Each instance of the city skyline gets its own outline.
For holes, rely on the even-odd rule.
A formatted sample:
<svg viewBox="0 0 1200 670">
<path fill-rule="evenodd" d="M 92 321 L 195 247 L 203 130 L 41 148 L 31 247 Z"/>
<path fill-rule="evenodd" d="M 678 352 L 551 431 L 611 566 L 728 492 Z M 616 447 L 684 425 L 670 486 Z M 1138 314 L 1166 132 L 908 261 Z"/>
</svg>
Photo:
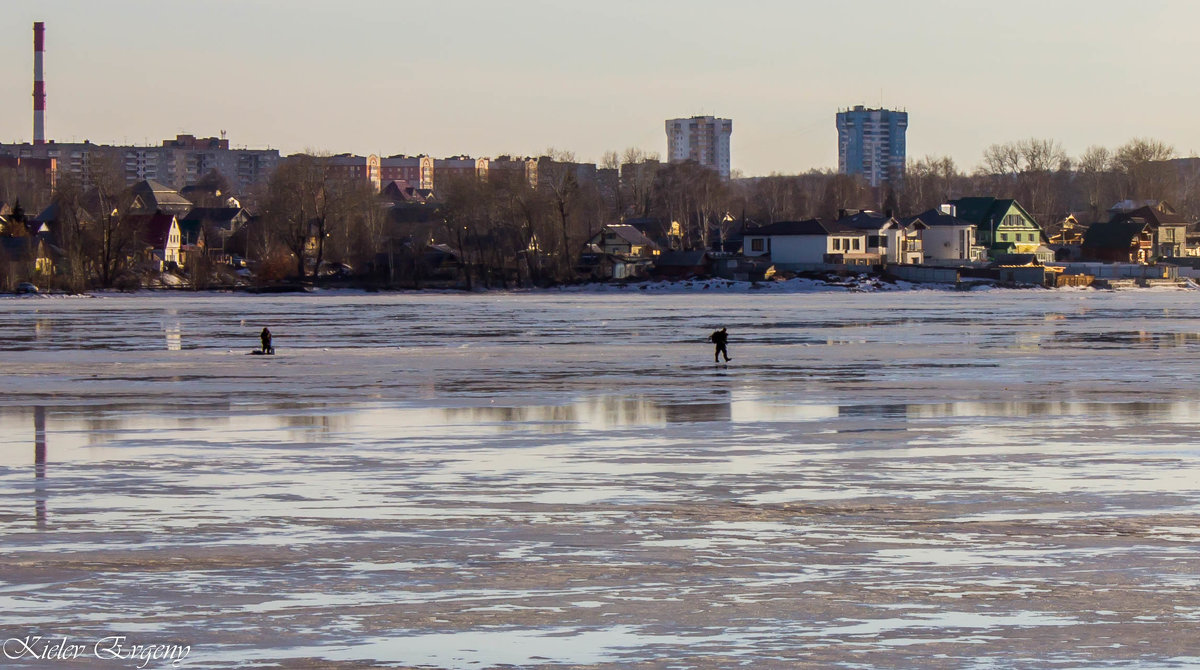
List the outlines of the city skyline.
<svg viewBox="0 0 1200 670">
<path fill-rule="evenodd" d="M 1186 157 L 1200 148 L 1200 133 L 1185 111 L 1199 94 L 1182 84 L 1196 39 L 1187 29 L 1200 7 L 1168 0 L 1131 7 L 1115 1 L 1086 4 L 1014 2 L 1002 8 L 931 0 L 913 3 L 893 18 L 889 2 L 857 2 L 835 7 L 764 1 L 734 12 L 714 2 L 639 4 L 616 2 L 600 7 L 567 7 L 541 0 L 504 8 L 470 1 L 434 7 L 379 2 L 346 3 L 200 2 L 186 6 L 119 0 L 103 6 L 79 2 L 21 3 L 9 12 L 0 89 L 13 103 L 0 107 L 0 142 L 31 140 L 32 23 L 46 22 L 47 139 L 115 144 L 150 144 L 181 132 L 210 137 L 225 130 L 234 146 L 357 153 L 455 155 L 535 155 L 553 146 L 594 162 L 606 151 L 636 147 L 666 156 L 662 119 L 712 114 L 738 122 L 732 169 L 749 176 L 837 168 L 837 136 L 829 120 L 836 110 L 861 104 L 909 111 L 908 156 L 951 155 L 962 169 L 974 169 L 987 145 L 1033 137 L 1057 139 L 1072 157 L 1094 144 L 1114 147 L 1137 135 L 1161 139 Z M 1117 45 L 1141 34 L 1155 46 L 1132 58 Z M 716 10 L 728 13 L 717 25 L 710 20 Z M 889 21 L 862 21 L 873 12 Z"/>
</svg>

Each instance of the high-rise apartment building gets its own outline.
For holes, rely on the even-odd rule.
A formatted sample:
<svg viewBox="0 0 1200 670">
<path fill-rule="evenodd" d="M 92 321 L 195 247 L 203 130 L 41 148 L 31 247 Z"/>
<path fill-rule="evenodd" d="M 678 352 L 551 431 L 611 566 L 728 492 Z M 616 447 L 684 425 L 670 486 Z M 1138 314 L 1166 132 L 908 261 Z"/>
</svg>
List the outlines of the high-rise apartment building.
<svg viewBox="0 0 1200 670">
<path fill-rule="evenodd" d="M 708 116 L 695 116 L 697 117 L 667 120 L 665 125 L 668 142 L 668 160 L 673 163 L 691 160 L 718 172 L 723 179 L 728 179 L 730 175 L 730 139 L 732 131 L 732 120 Z"/>
<path fill-rule="evenodd" d="M 907 112 L 883 109 L 868 109 L 861 105 L 837 113 L 836 120 L 839 142 L 839 174 L 861 175 L 874 187 L 886 182 L 895 182 L 903 179 L 906 159 L 905 135 L 908 122 Z"/>
</svg>

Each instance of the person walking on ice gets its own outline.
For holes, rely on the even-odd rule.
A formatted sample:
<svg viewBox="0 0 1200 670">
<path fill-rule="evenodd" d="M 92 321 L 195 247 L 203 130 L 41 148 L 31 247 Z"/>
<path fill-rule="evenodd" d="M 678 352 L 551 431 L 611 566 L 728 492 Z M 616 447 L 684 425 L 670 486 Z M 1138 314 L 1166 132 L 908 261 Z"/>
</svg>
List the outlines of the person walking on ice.
<svg viewBox="0 0 1200 670">
<path fill-rule="evenodd" d="M 726 328 L 722 327 L 720 330 L 714 331 L 709 337 L 709 341 L 715 344 L 714 359 L 714 363 L 719 362 L 720 356 L 724 354 L 724 359 L 727 363 L 730 359 L 727 349 L 727 341 L 728 337 Z"/>
</svg>

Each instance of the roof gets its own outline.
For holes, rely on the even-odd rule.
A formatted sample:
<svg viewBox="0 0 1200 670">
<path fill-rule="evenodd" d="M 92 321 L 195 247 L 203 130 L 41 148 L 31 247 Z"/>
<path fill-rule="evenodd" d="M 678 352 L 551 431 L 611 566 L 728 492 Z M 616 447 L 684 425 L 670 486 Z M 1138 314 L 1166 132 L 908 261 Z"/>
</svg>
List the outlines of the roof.
<svg viewBox="0 0 1200 670">
<path fill-rule="evenodd" d="M 615 234 L 627 243 L 637 246 L 655 246 L 654 242 L 650 239 L 634 226 L 625 224 L 612 224 L 604 227 L 603 231 Z"/>
<path fill-rule="evenodd" d="M 158 208 L 171 207 L 191 207 L 192 203 L 173 189 L 156 181 L 147 179 L 137 183 L 131 187 L 131 192 L 137 195 L 148 196 Z"/>
<path fill-rule="evenodd" d="M 54 201 L 34 217 L 29 220 L 32 222 L 38 222 L 42 223 L 47 222 L 58 222 L 60 207 L 58 201 Z"/>
<path fill-rule="evenodd" d="M 1190 222 L 1184 217 L 1174 213 L 1165 213 L 1153 207 L 1148 206 L 1144 206 L 1125 213 L 1119 213 L 1114 216 L 1112 220 L 1117 221 L 1140 219 L 1148 223 L 1153 227 L 1156 228 L 1162 225 L 1186 225 Z"/>
<path fill-rule="evenodd" d="M 186 224 L 209 222 L 228 228 L 232 228 L 234 219 L 244 210 L 238 207 L 193 207 L 187 214 L 179 218 L 181 229 Z"/>
<path fill-rule="evenodd" d="M 1091 248 L 1128 250 L 1132 245 L 1134 237 L 1150 227 L 1147 221 L 1140 219 L 1104 222 L 1092 224 L 1085 234 L 1082 246 Z"/>
<path fill-rule="evenodd" d="M 1161 201 L 1151 199 L 1139 200 L 1127 199 L 1116 203 L 1107 210 L 1111 213 L 1129 213 L 1135 210 L 1147 207 L 1157 207 L 1165 204 L 1165 208 L 1173 210 L 1167 205 Z"/>
<path fill-rule="evenodd" d="M 827 236 L 830 232 L 839 231 L 844 228 L 828 222 L 824 222 L 819 219 L 810 219 L 801 221 L 788 221 L 778 222 L 754 229 L 748 229 L 744 231 L 744 236 L 789 236 L 814 235 Z"/>
<path fill-rule="evenodd" d="M 1011 199 L 998 199 L 990 197 L 968 197 L 950 201 L 950 204 L 955 205 L 957 217 L 962 220 L 979 225 L 985 225 L 1003 215 L 1015 201 Z"/>
<path fill-rule="evenodd" d="M 137 214 L 127 216 L 128 222 L 137 227 L 141 232 L 141 238 L 147 244 L 155 248 L 165 248 L 167 244 L 172 222 L 176 220 L 173 214 L 158 212 L 153 214 Z"/>
<path fill-rule="evenodd" d="M 903 226 L 904 224 L 890 216 L 869 210 L 863 210 L 849 216 L 844 217 L 838 220 L 837 224 L 844 227 L 859 230 L 868 230 L 877 231 L 887 229 L 898 224 Z"/>
<path fill-rule="evenodd" d="M 962 219 L 945 213 L 936 207 L 914 216 L 902 220 L 906 227 L 914 222 L 919 221 L 930 227 L 947 226 L 958 226 L 977 225 Z"/>
</svg>

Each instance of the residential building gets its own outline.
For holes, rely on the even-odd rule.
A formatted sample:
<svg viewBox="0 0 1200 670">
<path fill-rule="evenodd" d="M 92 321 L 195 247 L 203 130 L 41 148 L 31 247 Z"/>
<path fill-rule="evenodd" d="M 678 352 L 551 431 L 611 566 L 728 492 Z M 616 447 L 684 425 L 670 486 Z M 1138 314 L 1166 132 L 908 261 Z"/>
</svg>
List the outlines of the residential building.
<svg viewBox="0 0 1200 670">
<path fill-rule="evenodd" d="M 865 210 L 854 213 L 841 212 L 837 225 L 843 228 L 864 231 L 867 235 L 864 253 L 877 256 L 877 262 L 881 264 L 921 264 L 924 260 L 922 236 L 927 226 L 919 219 L 900 220 L 888 213 L 881 214 L 873 211 Z"/>
<path fill-rule="evenodd" d="M 160 211 L 155 213 L 129 215 L 127 219 L 130 224 L 136 226 L 141 233 L 146 250 L 146 258 L 161 270 L 166 269 L 172 265 L 179 265 L 182 261 L 181 257 L 182 237 L 176 216 L 172 214 Z"/>
<path fill-rule="evenodd" d="M 182 216 L 192 209 L 193 203 L 184 198 L 176 191 L 154 180 L 143 180 L 130 187 L 132 198 L 128 211 L 133 214 L 152 214 L 160 212 Z"/>
<path fill-rule="evenodd" d="M 393 180 L 385 183 L 380 195 L 394 205 L 413 204 L 425 204 L 434 200 L 434 194 L 432 190 L 413 187 L 403 180 Z"/>
<path fill-rule="evenodd" d="M 943 264 L 947 262 L 976 262 L 984 260 L 987 251 L 976 243 L 976 225 L 956 217 L 956 207 L 952 204 L 944 204 L 937 208 L 928 210 L 906 220 L 919 221 L 926 226 L 922 234 L 924 258 L 924 263 Z"/>
<path fill-rule="evenodd" d="M 872 187 L 903 179 L 906 161 L 906 141 L 905 136 L 908 123 L 908 112 L 884 109 L 868 109 L 861 105 L 850 109 L 839 111 L 836 116 L 838 135 L 839 174 L 862 175 Z"/>
<path fill-rule="evenodd" d="M 879 255 L 866 253 L 868 232 L 842 227 L 835 223 L 814 219 L 809 220 L 777 222 L 760 228 L 746 230 L 743 239 L 743 255 L 750 257 L 767 257 L 780 269 L 796 269 L 805 265 L 832 263 L 862 265 L 871 265 L 879 263 Z"/>
<path fill-rule="evenodd" d="M 486 161 L 486 165 L 476 163 L 480 176 L 493 181 L 502 181 L 507 179 L 516 178 L 525 179 L 531 188 L 536 188 L 539 182 L 538 173 L 538 158 L 516 158 L 503 155 Z"/>
<path fill-rule="evenodd" d="M 1085 234 L 1082 247 L 1084 259 L 1106 262 L 1129 263 L 1146 263 L 1153 254 L 1154 242 L 1154 233 L 1151 226 L 1146 220 L 1136 217 L 1093 224 Z"/>
<path fill-rule="evenodd" d="M 712 263 L 712 259 L 708 252 L 703 250 L 695 250 L 691 251 L 672 251 L 664 252 L 654 259 L 653 274 L 658 277 L 669 279 L 680 279 L 703 276 L 709 273 Z"/>
<path fill-rule="evenodd" d="M 1149 224 L 1153 237 L 1151 258 L 1173 258 L 1187 255 L 1187 243 L 1186 239 L 1189 222 L 1186 218 L 1180 215 L 1165 201 L 1146 203 L 1134 209 L 1119 209 L 1124 203 L 1119 204 L 1109 211 L 1114 213 L 1111 221 L 1143 221 Z"/>
<path fill-rule="evenodd" d="M 1018 202 L 1012 199 L 998 199 L 990 197 L 968 197 L 954 200 L 947 203 L 954 206 L 957 218 L 976 225 L 976 243 L 986 248 L 990 257 L 1006 254 L 1037 254 L 1045 260 L 1044 255 L 1049 252 L 1048 260 L 1053 261 L 1053 253 L 1044 247 L 1043 233 L 1039 224 Z"/>
<path fill-rule="evenodd" d="M 194 207 L 178 220 L 185 262 L 190 262 L 187 257 L 188 252 L 193 253 L 199 250 L 207 250 L 212 256 L 223 252 L 228 239 L 253 218 L 248 211 L 240 207 Z"/>
<path fill-rule="evenodd" d="M 54 159 L 57 174 L 72 174 L 86 183 L 91 183 L 93 165 L 111 157 L 111 164 L 122 170 L 128 185 L 148 178 L 178 189 L 195 182 L 213 169 L 227 178 L 233 186 L 243 191 L 252 185 L 267 180 L 281 158 L 276 149 L 231 149 L 226 138 L 197 138 L 192 135 L 178 135 L 173 139 L 163 140 L 160 146 L 115 146 L 94 144 L 86 140 L 82 143 L 0 144 L 0 154 L 10 154 L 21 159 Z"/>
<path fill-rule="evenodd" d="M 1084 235 L 1089 226 L 1096 222 L 1093 213 L 1086 211 L 1067 213 L 1063 218 L 1046 231 L 1049 244 L 1065 246 L 1081 246 Z"/>
<path fill-rule="evenodd" d="M 433 159 L 433 182 L 429 188 L 433 189 L 442 188 L 446 185 L 458 180 L 469 179 L 479 179 L 479 163 L 476 159 L 464 155 L 441 159 Z"/>
<path fill-rule="evenodd" d="M 717 171 L 722 179 L 730 179 L 730 139 L 732 131 L 732 120 L 710 116 L 697 116 L 689 118 L 671 119 L 666 121 L 665 125 L 668 142 L 668 161 L 674 163 L 692 160 L 703 166 Z"/>
<path fill-rule="evenodd" d="M 421 155 L 412 157 L 401 154 L 380 159 L 380 175 L 383 185 L 395 181 L 400 181 L 419 189 L 433 190 L 434 181 L 435 162 L 432 157 Z"/>
<path fill-rule="evenodd" d="M 56 188 L 58 173 L 57 159 L 48 157 L 44 158 L 22 157 L 15 155 L 0 154 L 0 168 L 10 168 L 35 178 L 51 189 Z"/>
<path fill-rule="evenodd" d="M 378 156 L 373 154 L 366 157 L 346 153 L 337 155 L 319 158 L 324 166 L 329 169 L 329 173 L 345 180 L 365 180 L 372 184 L 377 192 L 381 187 L 381 162 Z"/>
<path fill-rule="evenodd" d="M 651 257 L 659 254 L 660 250 L 658 246 L 638 229 L 632 225 L 620 224 L 604 225 L 600 231 L 587 241 L 587 248 L 594 253 L 600 253 L 626 257 Z"/>
</svg>

